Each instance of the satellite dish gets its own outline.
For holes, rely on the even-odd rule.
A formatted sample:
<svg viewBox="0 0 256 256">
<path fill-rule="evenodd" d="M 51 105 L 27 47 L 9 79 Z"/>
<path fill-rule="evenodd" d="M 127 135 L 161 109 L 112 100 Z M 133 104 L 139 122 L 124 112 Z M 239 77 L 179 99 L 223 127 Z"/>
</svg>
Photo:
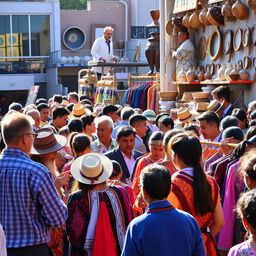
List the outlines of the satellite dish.
<svg viewBox="0 0 256 256">
<path fill-rule="evenodd" d="M 81 28 L 74 26 L 73 26 L 66 29 L 63 34 L 63 42 L 66 47 L 71 50 L 78 50 L 82 48 L 86 42 L 86 37 L 85 33 Z"/>
</svg>

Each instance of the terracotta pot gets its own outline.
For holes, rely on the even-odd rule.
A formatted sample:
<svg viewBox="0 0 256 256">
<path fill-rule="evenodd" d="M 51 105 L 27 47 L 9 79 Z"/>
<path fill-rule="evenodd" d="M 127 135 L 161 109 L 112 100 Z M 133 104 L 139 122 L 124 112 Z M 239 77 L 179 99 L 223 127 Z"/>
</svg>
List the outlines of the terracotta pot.
<svg viewBox="0 0 256 256">
<path fill-rule="evenodd" d="M 232 80 L 238 80 L 239 76 L 239 72 L 237 68 L 237 65 L 235 65 L 235 68 L 231 71 L 229 75 L 231 81 Z"/>
<path fill-rule="evenodd" d="M 198 75 L 197 76 L 197 77 L 199 81 L 203 81 L 204 79 L 204 74 L 201 70 Z"/>
<path fill-rule="evenodd" d="M 250 74 L 248 70 L 244 69 L 243 69 L 239 72 L 239 76 L 240 80 L 248 80 L 250 78 Z"/>
<path fill-rule="evenodd" d="M 235 17 L 232 12 L 232 0 L 227 0 L 223 6 L 222 5 L 221 12 L 223 16 L 224 16 L 226 21 L 232 21 L 236 18 Z"/>
<path fill-rule="evenodd" d="M 209 8 L 206 16 L 209 22 L 213 25 L 220 26 L 224 25 L 224 18 L 222 14 L 221 13 L 221 9 L 222 8 L 214 6 L 216 7 L 213 7 Z"/>
<path fill-rule="evenodd" d="M 247 0 L 247 2 L 248 4 L 251 9 L 256 10 L 256 0 Z"/>
<path fill-rule="evenodd" d="M 182 25 L 187 28 L 189 28 L 190 27 L 189 18 L 190 20 L 190 16 L 187 12 L 186 14 L 183 18 L 182 21 Z"/>
<path fill-rule="evenodd" d="M 210 72 L 206 71 L 208 72 L 205 72 L 204 76 L 204 80 L 207 80 L 211 78 L 211 76 Z"/>
<path fill-rule="evenodd" d="M 237 0 L 232 7 L 232 12 L 235 17 L 241 20 L 243 20 L 247 18 L 249 14 L 249 10 L 247 6 L 243 3 L 242 4 L 241 0 Z"/>
<path fill-rule="evenodd" d="M 189 24 L 192 28 L 196 29 L 202 26 L 202 24 L 199 19 L 199 13 L 200 12 L 196 11 L 190 16 L 189 20 Z"/>
<path fill-rule="evenodd" d="M 195 81 L 196 75 L 195 70 L 194 72 L 193 68 L 190 68 L 189 71 L 187 71 L 186 75 L 187 81 L 191 82 Z"/>
<path fill-rule="evenodd" d="M 153 22 L 147 26 L 158 26 L 160 25 L 158 21 L 160 17 L 160 11 L 158 10 L 150 10 L 150 14 L 153 20 Z"/>
<path fill-rule="evenodd" d="M 178 81 L 182 81 L 185 82 L 187 81 L 186 72 L 185 70 L 181 70 L 178 74 Z"/>
<path fill-rule="evenodd" d="M 233 69 L 233 65 L 229 63 L 228 65 L 227 63 L 227 67 L 225 71 L 225 79 L 228 81 L 230 81 L 230 77 L 229 76 L 231 72 Z"/>
<path fill-rule="evenodd" d="M 202 24 L 206 26 L 212 25 L 211 24 L 208 20 L 206 16 L 208 11 L 207 6 L 206 8 L 205 6 L 199 14 L 199 19 Z"/>
</svg>

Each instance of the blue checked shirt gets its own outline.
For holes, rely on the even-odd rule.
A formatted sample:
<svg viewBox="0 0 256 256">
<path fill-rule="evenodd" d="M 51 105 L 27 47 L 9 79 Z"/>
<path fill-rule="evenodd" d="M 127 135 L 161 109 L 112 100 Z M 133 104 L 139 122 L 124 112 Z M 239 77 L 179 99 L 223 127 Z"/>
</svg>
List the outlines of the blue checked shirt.
<svg viewBox="0 0 256 256">
<path fill-rule="evenodd" d="M 6 148 L 0 156 L 0 220 L 6 235 L 7 248 L 12 248 L 30 246 L 49 242 L 50 236 L 49 228 L 61 226 L 65 221 L 67 217 L 67 208 L 60 198 L 54 186 L 51 174 L 46 167 L 31 160 L 22 150 L 15 148 Z"/>
</svg>

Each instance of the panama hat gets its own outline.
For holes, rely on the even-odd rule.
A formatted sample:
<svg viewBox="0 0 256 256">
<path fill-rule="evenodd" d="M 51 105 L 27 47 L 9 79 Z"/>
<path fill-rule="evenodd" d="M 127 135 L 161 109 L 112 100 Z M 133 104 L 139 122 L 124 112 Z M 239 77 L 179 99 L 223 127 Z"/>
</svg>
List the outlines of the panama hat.
<svg viewBox="0 0 256 256">
<path fill-rule="evenodd" d="M 67 107 L 68 103 L 69 104 L 68 100 L 62 100 L 61 104 L 61 106 L 66 107 Z"/>
<path fill-rule="evenodd" d="M 188 102 L 193 100 L 192 92 L 184 92 L 182 97 L 180 101 L 183 102 Z"/>
<path fill-rule="evenodd" d="M 86 114 L 90 115 L 91 113 L 91 111 L 89 109 L 85 108 L 83 104 L 75 104 L 73 107 L 73 109 L 71 113 L 71 117 L 75 117 L 78 118 L 85 114 Z"/>
<path fill-rule="evenodd" d="M 200 114 L 207 111 L 208 109 L 207 108 L 209 104 L 208 102 L 197 102 L 196 105 L 195 111 Z"/>
<path fill-rule="evenodd" d="M 176 125 L 180 125 L 184 123 L 186 123 L 196 118 L 199 114 L 195 112 L 189 111 L 189 109 L 185 108 L 187 109 L 182 109 L 181 111 L 177 112 L 177 118 L 178 116 L 177 120 L 174 121 Z"/>
<path fill-rule="evenodd" d="M 209 100 L 209 93 L 207 92 L 195 92 L 191 94 L 193 95 L 192 96 L 194 100 L 194 101 L 199 102 L 204 102 Z"/>
<path fill-rule="evenodd" d="M 53 130 L 50 128 L 42 128 L 36 131 L 36 133 L 37 135 L 35 139 L 31 150 L 31 154 L 37 154 L 35 155 L 44 154 L 52 153 L 58 151 L 64 147 L 66 145 L 67 141 L 66 137 L 61 135 L 54 134 Z"/>
<path fill-rule="evenodd" d="M 110 159 L 107 157 L 98 153 L 89 153 L 75 159 L 72 163 L 71 166 L 71 173 L 74 178 L 75 179 L 80 182 L 85 184 L 92 185 L 103 183 L 105 181 L 111 176 L 113 169 L 113 165 Z"/>
<path fill-rule="evenodd" d="M 217 112 L 221 109 L 222 105 L 222 103 L 215 99 L 213 100 L 209 103 L 209 104 L 207 108 L 208 111 L 212 111 Z"/>
<path fill-rule="evenodd" d="M 141 114 L 144 116 L 149 120 L 151 121 L 155 121 L 156 117 L 155 112 L 153 110 L 149 109 L 147 110 L 146 110 Z"/>
</svg>

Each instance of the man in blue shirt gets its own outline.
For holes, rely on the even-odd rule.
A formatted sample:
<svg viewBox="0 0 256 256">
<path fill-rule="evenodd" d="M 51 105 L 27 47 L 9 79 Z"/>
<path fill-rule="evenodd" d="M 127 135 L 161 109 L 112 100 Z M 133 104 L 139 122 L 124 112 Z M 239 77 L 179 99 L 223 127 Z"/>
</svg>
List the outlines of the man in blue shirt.
<svg viewBox="0 0 256 256">
<path fill-rule="evenodd" d="M 65 223 L 67 216 L 67 208 L 60 198 L 54 186 L 53 179 L 49 170 L 42 165 L 33 161 L 28 157 L 36 134 L 32 130 L 31 118 L 15 111 L 5 116 L 1 123 L 2 134 L 6 147 L 0 156 L 0 223 L 2 224 L 6 237 L 6 243 L 8 256 L 49 256 L 47 244 L 50 240 L 50 227 L 58 227 Z"/>
<path fill-rule="evenodd" d="M 185 212 L 175 209 L 166 199 L 170 191 L 171 185 L 171 177 L 169 171 L 163 166 L 154 164 L 148 166 L 143 170 L 140 178 L 141 186 L 141 196 L 148 205 L 148 206 L 144 214 L 134 219 L 128 227 L 125 240 L 122 256 L 134 256 L 138 255 L 153 256 L 159 255 L 163 256 L 167 255 L 190 256 L 206 256 L 205 251 L 200 230 L 196 221 L 192 216 Z"/>
</svg>

